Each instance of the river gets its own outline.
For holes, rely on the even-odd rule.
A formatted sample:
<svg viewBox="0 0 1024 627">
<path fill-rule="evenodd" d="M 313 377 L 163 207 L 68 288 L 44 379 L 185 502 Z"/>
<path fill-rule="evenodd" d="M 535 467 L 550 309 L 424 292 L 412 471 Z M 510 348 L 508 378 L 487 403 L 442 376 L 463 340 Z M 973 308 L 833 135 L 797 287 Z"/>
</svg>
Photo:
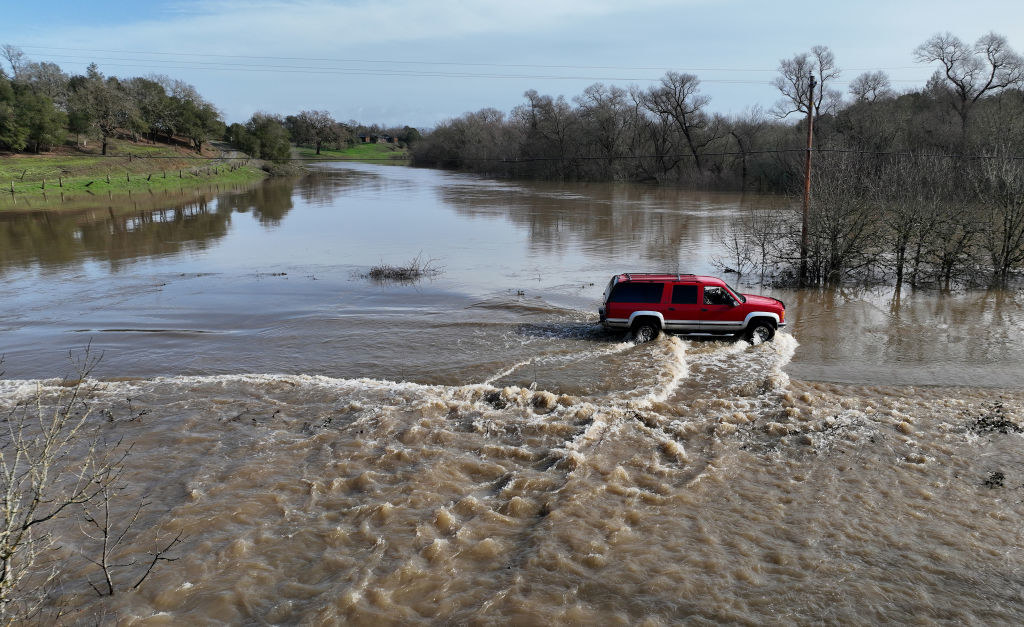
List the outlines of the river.
<svg viewBox="0 0 1024 627">
<path fill-rule="evenodd" d="M 74 374 L 68 350 L 100 356 L 86 392 L 106 434 L 132 442 L 125 502 L 145 496 L 151 504 L 142 520 L 152 533 L 182 533 L 184 541 L 138 590 L 99 599 L 88 585 L 88 544 L 68 521 L 62 529 L 63 558 L 80 566 L 53 595 L 75 621 L 163 617 L 173 622 L 594 622 L 936 621 L 1019 622 L 1024 616 L 1020 436 L 1024 373 L 1024 301 L 1019 290 L 893 293 L 881 288 L 799 292 L 740 284 L 743 290 L 784 299 L 790 326 L 768 345 L 666 338 L 637 347 L 596 325 L 599 297 L 610 275 L 626 270 L 717 274 L 723 236 L 748 206 L 787 212 L 780 198 L 629 185 L 510 182 L 408 167 L 329 163 L 299 181 L 272 180 L 248 189 L 202 192 L 57 212 L 0 211 L 0 351 L 4 356 L 0 403 L 8 408 L 41 395 L 46 403 L 63 390 L 55 378 Z M 420 255 L 439 272 L 412 284 L 374 282 L 365 275 L 375 263 L 401 264 Z"/>
</svg>

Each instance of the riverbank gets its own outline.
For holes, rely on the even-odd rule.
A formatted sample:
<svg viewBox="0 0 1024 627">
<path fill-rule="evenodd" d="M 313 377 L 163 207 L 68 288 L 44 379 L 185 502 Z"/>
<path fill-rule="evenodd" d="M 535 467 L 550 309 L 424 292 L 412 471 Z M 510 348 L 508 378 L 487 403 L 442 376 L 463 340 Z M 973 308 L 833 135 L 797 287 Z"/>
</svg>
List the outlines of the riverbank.
<svg viewBox="0 0 1024 627">
<path fill-rule="evenodd" d="M 134 192 L 160 192 L 207 187 L 217 185 L 233 186 L 260 180 L 266 176 L 258 161 L 224 146 L 211 144 L 200 154 L 183 147 L 123 141 L 110 141 L 106 157 L 97 150 L 66 148 L 39 155 L 11 154 L 0 157 L 0 210 L 15 208 L 58 208 L 76 199 L 87 199 L 94 196 L 128 195 Z"/>
</svg>

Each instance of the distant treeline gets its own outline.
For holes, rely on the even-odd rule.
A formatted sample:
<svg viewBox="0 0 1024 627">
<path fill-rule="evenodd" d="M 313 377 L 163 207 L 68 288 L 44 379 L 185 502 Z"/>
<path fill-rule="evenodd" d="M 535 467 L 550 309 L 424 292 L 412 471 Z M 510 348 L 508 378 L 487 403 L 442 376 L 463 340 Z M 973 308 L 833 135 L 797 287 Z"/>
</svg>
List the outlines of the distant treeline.
<svg viewBox="0 0 1024 627">
<path fill-rule="evenodd" d="M 204 144 L 211 139 L 223 139 L 255 157 L 279 162 L 289 159 L 291 143 L 315 147 L 318 155 L 322 147 L 340 147 L 360 141 L 360 136 L 393 138 L 396 143 L 410 143 L 419 137 L 418 130 L 407 127 L 389 129 L 376 125 L 337 122 L 325 111 L 303 111 L 296 115 L 282 116 L 257 112 L 244 124 L 225 124 L 220 112 L 192 86 L 182 81 L 159 75 L 124 78 L 103 75 L 96 64 L 91 64 L 84 75 L 68 75 L 55 63 L 29 61 L 18 47 L 2 45 L 0 51 L 9 68 L 0 67 L 0 150 L 41 152 L 63 144 L 71 139 L 81 146 L 91 138 L 99 141 L 102 154 L 107 155 L 108 140 L 115 137 L 125 137 L 137 141 L 141 138 L 169 144 L 183 143 L 200 153 Z"/>
<path fill-rule="evenodd" d="M 226 129 L 225 140 L 248 154 L 279 163 L 287 160 L 290 155 L 290 143 L 315 148 L 316 154 L 320 155 L 323 148 L 342 149 L 355 143 L 380 140 L 385 138 L 402 147 L 413 144 L 420 136 L 419 131 L 413 127 L 387 128 L 377 125 L 364 125 L 353 120 L 345 123 L 334 120 L 327 111 L 306 110 L 294 115 L 282 116 L 258 111 L 245 124 L 233 123 Z"/>
<path fill-rule="evenodd" d="M 511 177 L 599 181 L 660 181 L 723 188 L 789 191 L 802 184 L 808 102 L 812 95 L 808 76 L 813 73 L 815 148 L 822 150 L 848 150 L 868 152 L 977 153 L 998 149 L 1019 155 L 1024 144 L 1024 65 L 1002 37 L 990 33 L 971 47 L 949 34 L 936 36 L 916 49 L 915 58 L 922 63 L 937 63 L 940 67 L 924 87 L 896 93 L 884 71 L 864 72 L 850 81 L 847 96 L 834 88 L 840 74 L 833 53 L 823 45 L 780 62 L 778 75 L 772 82 L 782 97 L 768 112 L 755 105 L 739 115 L 724 116 L 710 111 L 710 98 L 702 92 L 698 76 L 668 71 L 658 83 L 646 88 L 594 84 L 570 100 L 526 91 L 525 102 L 506 114 L 490 107 L 445 121 L 424 137 L 412 153 L 415 164 Z"/>
<path fill-rule="evenodd" d="M 466 170 L 495 176 L 588 181 L 655 181 L 705 187 L 797 193 L 803 189 L 809 102 L 813 98 L 814 146 L 805 284 L 821 285 L 860 281 L 948 288 L 955 284 L 1005 284 L 1024 267 L 1024 59 L 992 32 L 970 45 L 948 33 L 934 36 L 913 50 L 916 61 L 940 66 L 924 87 L 896 93 L 884 71 L 864 72 L 850 82 L 847 96 L 834 88 L 840 73 L 831 50 L 822 45 L 780 62 L 778 75 L 772 82 L 782 97 L 767 113 L 756 106 L 734 117 L 712 113 L 696 75 L 670 72 L 650 88 L 592 85 L 570 101 L 527 91 L 526 101 L 507 114 L 487 108 L 442 123 L 413 147 L 413 164 Z M 783 283 L 799 283 L 802 217 L 799 211 L 755 210 L 742 217 L 722 239 L 731 253 L 721 265 Z"/>
</svg>

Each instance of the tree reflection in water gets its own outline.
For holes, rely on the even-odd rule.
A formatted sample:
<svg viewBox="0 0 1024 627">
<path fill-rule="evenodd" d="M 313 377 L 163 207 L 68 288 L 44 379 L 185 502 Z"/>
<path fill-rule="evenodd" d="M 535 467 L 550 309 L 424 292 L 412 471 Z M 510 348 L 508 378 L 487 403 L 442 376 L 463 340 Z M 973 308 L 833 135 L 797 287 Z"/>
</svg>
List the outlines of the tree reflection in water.
<svg viewBox="0 0 1024 627">
<path fill-rule="evenodd" d="M 295 180 L 275 180 L 252 187 L 222 191 L 218 188 L 115 197 L 112 204 L 109 199 L 100 199 L 101 205 L 82 208 L 29 211 L 8 210 L 0 213 L 0 270 L 37 264 L 50 268 L 79 264 L 87 260 L 107 261 L 116 270 L 122 261 L 205 249 L 228 233 L 231 212 L 251 210 L 263 226 L 276 226 L 293 206 L 291 200 Z"/>
</svg>

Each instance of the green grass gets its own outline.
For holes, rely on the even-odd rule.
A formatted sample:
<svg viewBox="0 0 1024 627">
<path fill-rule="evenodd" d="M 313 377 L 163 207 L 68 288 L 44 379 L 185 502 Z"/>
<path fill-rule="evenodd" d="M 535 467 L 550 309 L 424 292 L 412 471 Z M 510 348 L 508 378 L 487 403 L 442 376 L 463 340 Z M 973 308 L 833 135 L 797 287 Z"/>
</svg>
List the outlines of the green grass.
<svg viewBox="0 0 1024 627">
<path fill-rule="evenodd" d="M 341 150 L 321 149 L 321 155 L 317 155 L 314 147 L 299 146 L 293 149 L 296 157 L 307 159 L 344 160 L 366 161 L 377 163 L 403 163 L 409 159 L 408 149 L 400 148 L 393 144 L 382 144 L 360 143 Z"/>
<path fill-rule="evenodd" d="M 238 160 L 200 158 L 195 152 L 177 147 L 114 141 L 108 146 L 108 157 L 81 150 L 40 155 L 16 155 L 0 156 L 0 193 L 16 203 L 19 198 L 30 199 L 34 206 L 45 206 L 48 202 L 63 203 L 66 197 L 117 194 L 139 191 L 155 191 L 222 184 L 232 185 L 262 179 L 266 174 L 255 165 Z M 217 157 L 220 152 L 212 148 L 204 153 L 204 157 Z"/>
</svg>

